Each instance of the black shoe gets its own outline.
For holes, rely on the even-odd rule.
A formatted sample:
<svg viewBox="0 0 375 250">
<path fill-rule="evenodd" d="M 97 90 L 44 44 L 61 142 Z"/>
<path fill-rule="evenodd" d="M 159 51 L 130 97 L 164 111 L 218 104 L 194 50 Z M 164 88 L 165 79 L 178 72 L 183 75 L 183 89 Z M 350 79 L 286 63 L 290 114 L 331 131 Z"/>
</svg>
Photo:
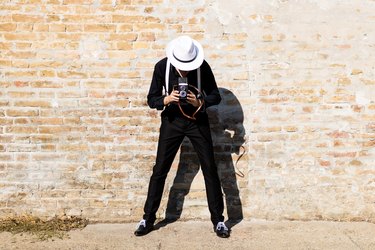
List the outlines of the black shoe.
<svg viewBox="0 0 375 250">
<path fill-rule="evenodd" d="M 146 220 L 141 220 L 138 225 L 136 231 L 134 232 L 135 236 L 143 236 L 147 234 L 153 230 L 153 224 L 151 223 L 147 223 Z"/>
<path fill-rule="evenodd" d="M 231 237 L 230 236 L 230 231 L 226 226 L 224 223 L 225 222 L 219 222 L 216 226 L 215 231 L 218 237 L 225 238 Z"/>
</svg>

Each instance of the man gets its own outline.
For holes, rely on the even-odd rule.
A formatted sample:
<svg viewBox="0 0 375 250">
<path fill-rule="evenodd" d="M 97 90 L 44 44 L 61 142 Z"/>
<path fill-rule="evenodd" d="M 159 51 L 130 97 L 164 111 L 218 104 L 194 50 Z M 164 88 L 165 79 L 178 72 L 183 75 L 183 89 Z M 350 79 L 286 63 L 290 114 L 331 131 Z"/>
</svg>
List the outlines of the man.
<svg viewBox="0 0 375 250">
<path fill-rule="evenodd" d="M 209 210 L 216 234 L 220 237 L 226 238 L 230 235 L 229 230 L 223 222 L 224 218 L 222 214 L 224 209 L 223 198 L 220 182 L 214 157 L 213 146 L 208 118 L 205 109 L 210 106 L 220 104 L 221 98 L 213 73 L 209 65 L 205 60 L 202 46 L 196 41 L 187 36 L 180 36 L 169 43 L 166 49 L 167 57 L 159 61 L 155 66 L 152 80 L 147 99 L 149 107 L 164 111 L 161 114 L 161 125 L 156 160 L 149 183 L 147 199 L 145 203 L 143 218 L 138 225 L 135 235 L 140 236 L 148 234 L 153 229 L 153 225 L 156 219 L 156 213 L 159 208 L 166 178 L 176 154 L 185 136 L 189 138 L 198 156 L 204 177 Z M 181 80 L 186 78 L 189 85 L 202 90 L 204 96 L 199 93 L 197 97 L 193 92 L 189 90 L 185 101 L 181 100 L 181 93 L 173 87 Z"/>
</svg>

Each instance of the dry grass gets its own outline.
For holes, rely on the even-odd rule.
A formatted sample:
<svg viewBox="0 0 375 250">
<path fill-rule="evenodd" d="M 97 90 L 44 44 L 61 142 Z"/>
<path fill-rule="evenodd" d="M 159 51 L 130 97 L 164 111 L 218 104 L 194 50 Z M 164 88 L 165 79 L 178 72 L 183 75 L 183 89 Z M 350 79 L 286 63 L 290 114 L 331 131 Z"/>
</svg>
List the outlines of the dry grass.
<svg viewBox="0 0 375 250">
<path fill-rule="evenodd" d="M 0 232 L 9 232 L 13 234 L 19 234 L 28 233 L 36 236 L 40 240 L 46 240 L 51 239 L 56 237 L 62 239 L 68 236 L 67 232 L 74 229 L 82 229 L 88 225 L 88 220 L 77 217 L 69 217 L 65 216 L 61 217 L 54 217 L 51 219 L 45 220 L 34 216 L 28 215 L 23 215 L 23 216 L 4 218 L 0 218 Z"/>
</svg>

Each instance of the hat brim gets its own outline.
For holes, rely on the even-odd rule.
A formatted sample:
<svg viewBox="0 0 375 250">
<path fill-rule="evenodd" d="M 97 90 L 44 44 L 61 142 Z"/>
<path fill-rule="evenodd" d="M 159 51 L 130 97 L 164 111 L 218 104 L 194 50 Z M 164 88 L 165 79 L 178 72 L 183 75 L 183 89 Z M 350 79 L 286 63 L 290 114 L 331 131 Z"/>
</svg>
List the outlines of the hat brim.
<svg viewBox="0 0 375 250">
<path fill-rule="evenodd" d="M 167 57 L 172 65 L 176 68 L 180 70 L 187 71 L 195 70 L 201 66 L 204 60 L 204 54 L 202 45 L 197 41 L 193 39 L 192 38 L 193 43 L 196 48 L 197 52 L 197 54 L 194 60 L 188 63 L 179 61 L 174 57 L 173 52 L 177 42 L 177 39 L 174 39 L 167 45 L 166 52 Z"/>
</svg>

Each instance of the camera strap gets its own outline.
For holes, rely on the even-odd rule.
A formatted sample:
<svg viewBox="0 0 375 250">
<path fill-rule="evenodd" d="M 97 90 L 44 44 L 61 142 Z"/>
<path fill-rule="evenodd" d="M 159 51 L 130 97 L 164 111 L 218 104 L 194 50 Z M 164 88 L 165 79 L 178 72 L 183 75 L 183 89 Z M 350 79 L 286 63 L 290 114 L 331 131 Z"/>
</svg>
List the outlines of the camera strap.
<svg viewBox="0 0 375 250">
<path fill-rule="evenodd" d="M 195 86 L 190 86 L 195 89 L 197 93 L 197 99 L 198 99 L 200 104 L 199 106 L 192 116 L 186 114 L 183 110 L 179 102 L 178 104 L 179 108 L 183 115 L 188 118 L 194 120 L 196 120 L 195 115 L 197 114 L 204 104 L 204 101 L 203 96 L 201 92 L 201 71 L 199 67 L 197 70 L 197 86 L 198 88 L 193 87 Z M 170 62 L 168 58 L 167 61 L 165 76 L 164 95 L 168 95 L 169 93 L 169 80 L 170 66 Z M 179 74 L 181 73 L 177 70 L 179 73 Z"/>
<path fill-rule="evenodd" d="M 200 66 L 197 70 L 197 86 L 199 91 L 201 92 L 201 75 Z"/>
<path fill-rule="evenodd" d="M 165 80 L 164 91 L 165 92 L 164 95 L 168 95 L 169 94 L 168 89 L 169 91 L 169 80 L 170 66 L 170 62 L 168 58 L 167 61 L 165 76 Z"/>
<path fill-rule="evenodd" d="M 204 104 L 204 99 L 202 98 L 197 98 L 199 102 L 199 106 L 196 110 L 191 116 L 185 113 L 180 104 L 180 101 L 178 104 L 180 110 L 183 115 L 188 118 L 192 120 L 196 120 L 196 117 L 195 116 L 200 110 Z M 193 88 L 194 88 L 197 93 L 197 97 L 198 95 L 202 96 L 202 95 L 199 89 L 193 86 L 189 86 Z"/>
</svg>

